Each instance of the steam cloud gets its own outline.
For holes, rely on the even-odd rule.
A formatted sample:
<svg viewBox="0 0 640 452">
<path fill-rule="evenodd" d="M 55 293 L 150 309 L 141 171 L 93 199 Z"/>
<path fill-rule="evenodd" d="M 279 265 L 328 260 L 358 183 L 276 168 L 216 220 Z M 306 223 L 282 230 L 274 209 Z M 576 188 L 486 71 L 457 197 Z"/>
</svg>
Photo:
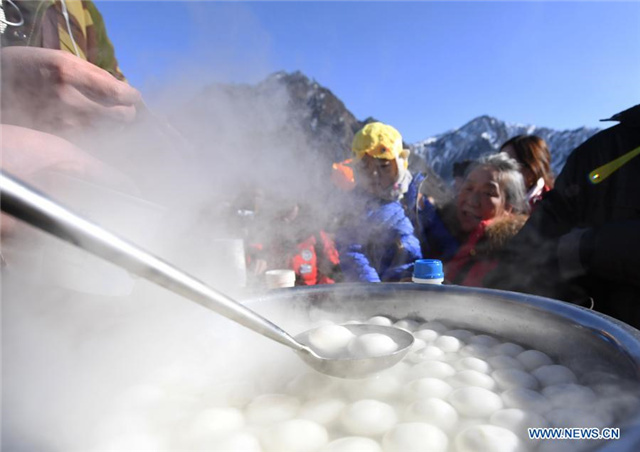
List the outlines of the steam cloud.
<svg viewBox="0 0 640 452">
<path fill-rule="evenodd" d="M 3 307 L 3 449 L 17 451 L 87 450 L 97 446 L 131 448 L 151 419 L 169 425 L 179 420 L 181 408 L 194 409 L 212 401 L 198 399 L 205 391 L 210 399 L 224 393 L 224 382 L 230 371 L 255 366 L 256 355 L 247 355 L 245 343 L 254 344 L 263 356 L 282 356 L 283 351 L 193 304 L 126 273 L 25 225 L 3 241 L 3 254 L 9 264 L 3 271 L 2 299 Z M 183 97 L 179 87 L 166 90 L 174 96 L 167 122 L 159 115 L 143 112 L 138 123 L 114 133 L 109 127 L 69 139 L 114 168 L 122 176 L 109 181 L 87 180 L 56 171 L 43 173 L 37 185 L 63 204 L 179 266 L 231 295 L 241 295 L 235 273 L 229 271 L 229 251 L 222 239 L 237 238 L 231 218 L 234 213 L 231 203 L 242 191 L 258 186 L 286 199 L 312 201 L 323 197 L 320 181 L 329 162 L 315 156 L 290 106 L 287 90 L 276 82 L 256 92 L 247 87 L 227 88 L 215 85 L 194 98 Z M 190 399 L 159 404 L 163 396 L 146 384 L 151 380 L 169 387 L 192 388 Z M 135 412 L 149 412 L 149 418 L 124 415 Z M 300 365 L 291 355 L 292 369 Z"/>
</svg>

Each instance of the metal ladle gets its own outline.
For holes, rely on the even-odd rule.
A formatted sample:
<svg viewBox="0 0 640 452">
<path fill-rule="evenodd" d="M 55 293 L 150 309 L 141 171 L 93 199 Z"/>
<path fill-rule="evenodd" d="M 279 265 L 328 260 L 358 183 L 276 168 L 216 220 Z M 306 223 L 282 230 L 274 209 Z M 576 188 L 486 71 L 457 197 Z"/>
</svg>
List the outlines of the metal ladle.
<svg viewBox="0 0 640 452">
<path fill-rule="evenodd" d="M 318 355 L 308 344 L 308 331 L 293 337 L 276 325 L 253 311 L 162 260 L 64 208 L 40 192 L 0 170 L 0 186 L 1 208 L 4 212 L 106 260 L 224 316 L 262 335 L 291 348 L 311 367 L 324 374 L 344 378 L 362 378 L 393 366 L 405 356 L 414 340 L 412 333 L 394 327 L 362 324 L 344 325 L 355 334 L 380 333 L 391 337 L 398 345 L 398 349 L 392 353 L 380 356 L 355 359 L 351 358 L 328 358 Z"/>
</svg>

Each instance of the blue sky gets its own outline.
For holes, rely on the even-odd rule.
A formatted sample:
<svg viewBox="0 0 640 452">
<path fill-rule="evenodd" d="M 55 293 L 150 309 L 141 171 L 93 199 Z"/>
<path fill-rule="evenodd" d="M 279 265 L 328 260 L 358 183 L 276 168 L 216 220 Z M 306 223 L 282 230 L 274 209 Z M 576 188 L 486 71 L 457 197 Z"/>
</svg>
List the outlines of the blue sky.
<svg viewBox="0 0 640 452">
<path fill-rule="evenodd" d="M 152 106 L 158 94 L 172 85 L 187 86 L 193 90 L 212 82 L 255 83 L 274 71 L 301 71 L 333 91 L 360 120 L 371 115 L 398 128 L 409 143 L 461 126 L 478 115 L 488 114 L 507 121 L 563 129 L 585 126 L 604 127 L 598 120 L 640 102 L 640 2 L 328 2 L 98 1 L 122 68 L 131 83 L 140 89 Z"/>
</svg>

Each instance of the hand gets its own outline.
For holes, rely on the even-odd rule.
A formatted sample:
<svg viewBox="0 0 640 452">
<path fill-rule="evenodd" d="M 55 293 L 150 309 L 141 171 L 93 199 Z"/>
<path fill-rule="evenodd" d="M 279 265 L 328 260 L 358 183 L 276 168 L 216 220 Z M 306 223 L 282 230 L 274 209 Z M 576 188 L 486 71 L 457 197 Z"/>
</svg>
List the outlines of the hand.
<svg viewBox="0 0 640 452">
<path fill-rule="evenodd" d="M 1 50 L 2 88 L 2 118 L 3 122 L 39 130 L 63 136 L 69 132 L 85 128 L 104 120 L 119 123 L 131 122 L 136 117 L 136 105 L 141 103 L 141 95 L 137 90 L 118 80 L 104 70 L 66 51 L 28 47 L 6 47 Z"/>
<path fill-rule="evenodd" d="M 46 190 L 45 181 L 42 177 L 43 171 L 50 170 L 55 170 L 80 177 L 98 184 L 122 191 L 133 193 L 137 190 L 132 182 L 125 176 L 69 142 L 59 137 L 30 129 L 4 124 L 0 124 L 2 159 L 0 163 L 1 168 L 16 177 L 40 189 Z M 13 231 L 15 224 L 14 220 L 2 214 L 0 225 L 0 234 L 4 235 Z"/>
</svg>

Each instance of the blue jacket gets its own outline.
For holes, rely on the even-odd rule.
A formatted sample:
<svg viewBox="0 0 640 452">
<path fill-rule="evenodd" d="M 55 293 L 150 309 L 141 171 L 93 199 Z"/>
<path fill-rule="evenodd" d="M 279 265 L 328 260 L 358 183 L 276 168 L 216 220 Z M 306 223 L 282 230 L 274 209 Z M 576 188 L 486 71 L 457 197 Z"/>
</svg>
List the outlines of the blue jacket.
<svg viewBox="0 0 640 452">
<path fill-rule="evenodd" d="M 399 201 L 383 201 L 356 189 L 351 193 L 353 197 L 352 201 L 351 218 L 336 232 L 336 243 L 340 256 L 340 262 L 345 281 L 356 282 L 398 281 L 411 276 L 414 260 L 422 258 L 419 242 L 415 235 L 413 226 Z"/>
<path fill-rule="evenodd" d="M 430 258 L 439 259 L 445 262 L 449 261 L 456 253 L 460 245 L 458 241 L 448 229 L 435 206 L 430 203 L 428 199 L 424 198 L 418 209 L 418 234 L 422 247 L 422 252 L 426 258 Z"/>
</svg>

